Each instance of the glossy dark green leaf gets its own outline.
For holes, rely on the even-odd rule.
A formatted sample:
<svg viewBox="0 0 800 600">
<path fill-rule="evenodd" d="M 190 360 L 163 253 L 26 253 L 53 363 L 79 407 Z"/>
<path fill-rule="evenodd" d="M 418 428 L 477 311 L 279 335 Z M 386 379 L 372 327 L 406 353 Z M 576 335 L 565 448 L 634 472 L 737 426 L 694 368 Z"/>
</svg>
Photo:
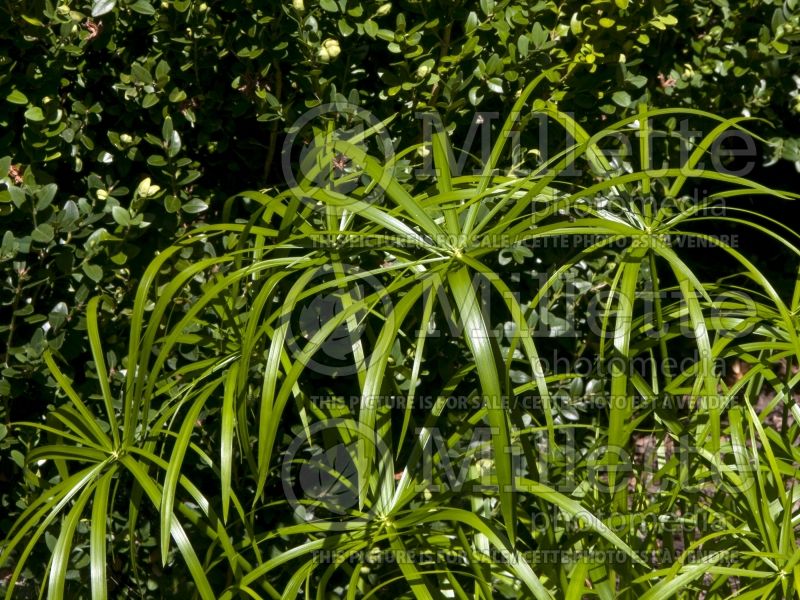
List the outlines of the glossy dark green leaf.
<svg viewBox="0 0 800 600">
<path fill-rule="evenodd" d="M 17 89 L 13 89 L 6 97 L 6 100 L 11 103 L 16 104 L 24 105 L 28 103 L 28 100 L 24 93 Z"/>
<path fill-rule="evenodd" d="M 149 0 L 136 0 L 129 8 L 135 12 L 146 15 L 151 15 L 155 14 L 156 10 L 152 4 Z"/>
<path fill-rule="evenodd" d="M 82 265 L 82 270 L 91 280 L 95 282 L 99 282 L 103 276 L 103 271 L 100 266 L 87 263 Z"/>
<path fill-rule="evenodd" d="M 503 91 L 502 79 L 498 77 L 487 79 L 486 83 L 487 87 L 492 91 L 496 93 L 502 93 Z"/>
<path fill-rule="evenodd" d="M 40 122 L 44 120 L 44 115 L 41 108 L 34 106 L 25 111 L 25 118 L 31 121 L 36 122 Z"/>
<path fill-rule="evenodd" d="M 184 203 L 181 207 L 183 211 L 192 214 L 200 213 L 208 209 L 208 205 L 204 202 L 198 199 L 193 199 L 188 202 Z"/>
<path fill-rule="evenodd" d="M 41 243 L 47 243 L 51 242 L 54 238 L 54 229 L 50 224 L 46 223 L 42 223 L 35 228 L 31 234 L 31 238 L 35 241 Z"/>
<path fill-rule="evenodd" d="M 626 109 L 631 103 L 631 97 L 627 92 L 623 91 L 616 91 L 612 96 L 612 100 L 618 105 Z"/>
<path fill-rule="evenodd" d="M 103 15 L 113 10 L 116 5 L 116 0 L 93 0 L 92 2 L 91 13 L 93 17 L 98 17 Z"/>
<path fill-rule="evenodd" d="M 167 212 L 171 213 L 175 213 L 179 211 L 181 207 L 181 203 L 180 199 L 175 196 L 171 195 L 166 195 L 164 201 L 164 205 Z"/>
<path fill-rule="evenodd" d="M 171 158 L 175 157 L 180 152 L 181 148 L 181 140 L 180 136 L 177 131 L 173 130 L 170 135 L 167 147 L 168 156 Z"/>
<path fill-rule="evenodd" d="M 58 188 L 57 184 L 51 183 L 39 188 L 36 192 L 36 199 L 37 197 L 36 210 L 39 211 L 44 210 L 50 206 L 56 195 Z"/>
<path fill-rule="evenodd" d="M 379 30 L 379 26 L 374 20 L 368 19 L 363 23 L 364 30 L 368 36 L 373 37 L 373 38 L 377 36 Z"/>
<path fill-rule="evenodd" d="M 146 109 L 151 107 L 157 104 L 159 100 L 157 95 L 154 93 L 149 93 L 144 96 L 142 103 L 142 107 Z"/>
<path fill-rule="evenodd" d="M 114 219 L 118 224 L 126 227 L 131 224 L 131 218 L 130 214 L 128 210 L 122 207 L 118 206 L 114 206 L 111 211 Z"/>
</svg>

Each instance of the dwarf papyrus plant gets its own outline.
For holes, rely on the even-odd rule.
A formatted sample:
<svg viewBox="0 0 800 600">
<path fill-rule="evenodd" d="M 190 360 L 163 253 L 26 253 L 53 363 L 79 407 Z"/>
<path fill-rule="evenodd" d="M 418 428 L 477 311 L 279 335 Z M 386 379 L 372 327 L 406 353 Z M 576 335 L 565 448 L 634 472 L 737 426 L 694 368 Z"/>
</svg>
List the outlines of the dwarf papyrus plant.
<svg viewBox="0 0 800 600">
<path fill-rule="evenodd" d="M 798 494 L 785 488 L 794 472 L 796 425 L 770 431 L 753 405 L 763 379 L 779 390 L 772 402 L 795 414 L 791 393 L 800 346 L 797 324 L 798 290 L 787 300 L 742 252 L 703 230 L 713 206 L 756 194 L 784 202 L 794 197 L 701 165 L 717 137 L 743 124 L 698 111 L 649 110 L 590 134 L 550 102 L 525 109 L 535 86 L 558 75 L 547 71 L 523 91 L 478 174 L 457 174 L 448 135 L 437 129 L 428 141 L 379 161 L 362 142 L 390 126 L 389 122 L 343 137 L 330 128 L 319 131 L 294 186 L 279 193 L 247 192 L 230 201 L 229 215 L 244 201 L 249 217 L 197 228 L 154 260 L 137 288 L 123 386 L 110 386 L 96 317 L 105 300 L 95 298 L 86 309 L 100 396 L 85 399 L 61 373 L 56 354 L 46 358 L 64 398 L 46 423 L 25 423 L 42 431 L 42 445 L 30 451 L 31 500 L 3 545 L 0 563 L 13 565 L 9 597 L 30 553 L 50 530 L 57 536 L 46 591 L 51 599 L 85 591 L 65 581 L 74 545 L 88 537 L 91 597 L 105 598 L 109 555 L 122 549 L 137 570 L 137 526 L 156 518 L 163 564 L 187 569 L 193 592 L 204 598 L 370 598 L 382 593 L 415 598 L 667 597 L 674 594 L 720 598 L 747 587 L 755 595 L 794 594 L 798 551 L 792 509 Z M 565 423 L 559 416 L 552 391 L 579 375 L 550 370 L 533 329 L 547 293 L 569 269 L 598 254 L 611 257 L 601 299 L 595 354 L 612 366 L 593 388 L 600 401 L 585 422 Z M 597 237 L 549 265 L 544 283 L 528 297 L 497 267 L 496 254 L 507 247 L 571 235 Z M 502 169 L 522 115 L 539 114 L 571 138 L 569 146 L 526 172 Z M 650 552 L 677 542 L 649 517 L 691 507 L 710 472 L 719 473 L 717 493 L 703 496 L 702 510 L 724 526 L 684 540 L 670 560 L 652 560 Z M 712 128 L 676 166 L 653 168 L 648 132 L 660 118 L 703 118 Z M 642 428 L 694 450 L 688 463 L 675 454 L 660 456 L 657 490 L 639 484 L 620 458 Z M 748 212 L 733 212 L 712 219 L 755 229 L 796 257 L 793 233 Z M 728 279 L 707 280 L 676 239 L 700 239 L 732 270 Z M 744 378 L 728 386 L 714 367 L 717 359 L 736 355 L 755 365 Z M 701 201 L 684 201 L 684 187 L 705 179 L 724 187 Z M 404 162 L 429 153 L 434 175 L 410 180 Z M 609 160 L 608 141 L 633 131 L 635 151 Z M 127 512 L 127 535 L 110 535 L 113 511 Z M 664 396 L 686 398 L 688 410 L 668 412 L 658 405 Z M 678 370 L 664 367 L 675 355 L 697 357 Z M 568 432 L 581 431 L 581 446 L 567 448 Z M 166 278 L 168 263 L 181 266 L 180 276 Z M 580 164 L 590 178 L 568 176 Z M 449 404 L 453 397 L 468 400 L 455 411 Z M 199 248 L 214 248 L 210 256 L 195 258 Z M 643 357 L 649 369 L 632 368 Z M 559 465 L 572 452 L 568 470 Z"/>
</svg>

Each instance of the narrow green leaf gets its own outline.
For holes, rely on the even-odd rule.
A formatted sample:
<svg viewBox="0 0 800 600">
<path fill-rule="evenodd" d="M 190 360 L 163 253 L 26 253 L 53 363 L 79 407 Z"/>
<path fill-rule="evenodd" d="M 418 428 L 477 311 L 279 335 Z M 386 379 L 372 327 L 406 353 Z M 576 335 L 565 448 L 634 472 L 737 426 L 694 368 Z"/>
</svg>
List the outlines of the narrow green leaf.
<svg viewBox="0 0 800 600">
<path fill-rule="evenodd" d="M 92 596 L 92 600 L 105 600 L 107 596 L 106 551 L 106 533 L 110 487 L 114 473 L 113 471 L 107 471 L 99 480 L 94 492 L 90 532 L 91 539 L 90 548 L 90 572 Z"/>
<path fill-rule="evenodd" d="M 233 363 L 226 377 L 223 403 L 221 412 L 220 455 L 221 488 L 222 502 L 222 510 L 223 520 L 227 522 L 231 493 L 231 487 L 233 452 L 233 441 L 235 426 L 235 408 L 236 380 L 238 376 L 238 363 Z"/>
<path fill-rule="evenodd" d="M 172 525 L 174 520 L 173 514 L 176 490 L 182 470 L 183 461 L 192 436 L 195 431 L 198 417 L 206 402 L 220 384 L 221 380 L 213 380 L 201 390 L 183 419 L 181 427 L 174 444 L 165 477 L 161 498 L 160 512 L 161 516 L 161 555 L 164 561 L 168 560 L 169 552 L 169 543 L 170 537 L 174 532 Z"/>
<path fill-rule="evenodd" d="M 81 492 L 75 504 L 69 512 L 62 525 L 51 560 L 47 593 L 48 600 L 63 600 L 64 596 L 64 585 L 69 563 L 72 541 L 74 534 L 83 512 L 84 506 L 94 490 L 95 484 L 88 484 Z"/>
<path fill-rule="evenodd" d="M 204 570 L 190 541 L 185 531 L 176 518 L 171 518 L 170 523 L 170 532 L 177 547 L 188 567 L 200 597 L 204 600 L 217 600 L 217 595 L 213 592 Z M 159 509 L 162 504 L 160 492 L 157 485 L 149 476 L 143 466 L 130 455 L 123 455 L 120 460 L 131 473 L 149 498 L 154 507 Z"/>
<path fill-rule="evenodd" d="M 483 397 L 492 431 L 493 458 L 496 471 L 500 508 L 508 536 L 513 547 L 516 539 L 516 509 L 513 491 L 514 483 L 511 460 L 511 444 L 504 392 L 504 385 L 501 381 L 497 366 L 497 359 L 492 344 L 491 329 L 485 321 L 467 269 L 462 267 L 448 274 L 448 281 L 461 317 L 465 340 L 475 360 Z"/>
</svg>

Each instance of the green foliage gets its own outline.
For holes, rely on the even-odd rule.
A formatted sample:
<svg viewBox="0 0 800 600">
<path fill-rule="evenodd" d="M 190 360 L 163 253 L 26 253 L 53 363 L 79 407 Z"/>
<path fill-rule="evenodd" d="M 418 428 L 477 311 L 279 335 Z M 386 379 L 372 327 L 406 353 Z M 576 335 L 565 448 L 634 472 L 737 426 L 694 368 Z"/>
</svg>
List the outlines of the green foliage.
<svg viewBox="0 0 800 600">
<path fill-rule="evenodd" d="M 443 115 L 447 129 L 470 122 L 474 108 L 506 114 L 519 91 L 544 67 L 568 61 L 570 74 L 552 98 L 578 110 L 598 106 L 607 114 L 624 113 L 639 104 L 699 106 L 729 117 L 745 111 L 787 124 L 798 109 L 797 82 L 783 75 L 795 66 L 799 11 L 795 2 L 736 5 L 709 1 L 684 5 L 598 1 L 586 3 L 484 1 L 474 4 L 303 2 L 286 3 L 113 1 L 71 3 L 48 0 L 4 6 L 0 83 L 3 160 L 0 164 L 7 188 L 0 193 L 3 222 L 4 308 L 11 314 L 25 301 L 31 327 L 17 321 L 0 393 L 10 399 L 41 388 L 41 334 L 36 326 L 62 301 L 70 314 L 85 301 L 88 289 L 120 298 L 139 277 L 148 257 L 190 222 L 234 192 L 283 180 L 278 161 L 285 131 L 306 109 L 331 101 L 356 103 L 382 119 L 399 111 L 392 133 L 402 144 L 414 143 L 420 134 L 415 112 L 430 106 Z M 773 132 L 775 155 L 797 160 L 797 143 L 790 130 Z M 16 262 L 28 269 L 26 294 L 19 298 Z M 131 190 L 147 179 L 152 183 L 151 194 L 136 194 Z M 93 242 L 69 260 L 70 243 Z"/>
<path fill-rule="evenodd" d="M 782 402 L 800 375 L 782 382 L 772 374 L 775 359 L 800 359 L 800 280 L 788 304 L 754 265 L 733 247 L 696 229 L 716 204 L 753 193 L 786 200 L 796 196 L 700 166 L 716 138 L 740 123 L 697 111 L 691 114 L 717 124 L 682 163 L 666 170 L 653 168 L 649 133 L 655 120 L 686 115 L 671 109 L 647 109 L 591 134 L 551 103 L 538 102 L 538 112 L 566 130 L 575 144 L 523 177 L 497 173 L 515 118 L 507 119 L 482 174 L 458 176 L 445 132 L 434 133 L 430 146 L 435 176 L 404 187 L 399 171 L 420 169 L 424 154 L 411 147 L 398 155 L 420 157 L 407 166 L 380 161 L 363 151 L 363 140 L 323 138 L 313 165 L 296 186 L 274 196 L 252 191 L 242 195 L 261 207 L 246 221 L 198 227 L 149 264 L 134 300 L 124 383 L 109 385 L 99 326 L 100 298 L 89 302 L 87 327 L 101 394 L 91 406 L 62 373 L 52 349 L 44 356 L 65 397 L 48 424 L 27 423 L 50 437 L 25 457 L 31 495 L 4 548 L 0 562 L 15 564 L 14 581 L 50 525 L 61 522 L 48 571 L 48 595 L 63 598 L 71 548 L 81 519 L 90 519 L 89 564 L 82 565 L 94 597 L 104 597 L 108 555 L 127 547 L 133 562 L 140 519 L 157 514 L 163 564 L 180 557 L 200 598 L 295 597 L 300 591 L 354 598 L 389 591 L 396 597 L 434 598 L 444 589 L 459 597 L 581 597 L 589 589 L 605 597 L 668 597 L 677 593 L 727 598 L 735 585 L 753 592 L 795 594 L 798 551 L 791 511 L 797 494 L 788 490 L 797 421 L 781 431 L 765 429 L 753 406 L 760 378 L 770 378 Z M 601 268 L 612 284 L 600 311 L 599 357 L 619 359 L 591 386 L 603 409 L 588 422 L 566 424 L 553 399 L 565 383 L 576 397 L 583 393 L 579 376 L 547 369 L 540 357 L 549 344 L 532 330 L 545 313 L 543 299 L 565 274 L 613 244 L 613 264 Z M 529 296 L 492 266 L 499 251 L 535 240 L 591 234 L 601 239 L 549 268 L 544 284 Z M 667 458 L 659 471 L 660 486 L 652 491 L 641 481 L 629 491 L 618 455 L 603 448 L 627 449 L 634 432 L 648 429 L 695 450 L 690 462 Z M 643 560 L 676 538 L 648 515 L 688 514 L 723 522 L 722 527 L 698 540 L 685 539 L 687 553 L 676 558 Z M 330 465 L 334 482 L 354 488 L 312 498 L 292 496 L 286 487 L 330 451 L 345 453 Z M 707 241 L 736 278 L 703 282 L 677 242 L 687 237 Z M 638 122 L 636 153 L 622 166 L 605 159 L 606 143 Z M 744 355 L 755 367 L 730 389 L 713 368 L 717 359 Z M 770 232 L 749 215 L 715 218 L 762 231 L 797 257 L 796 234 Z M 683 189 L 690 180 L 719 180 L 725 189 L 697 203 Z M 345 152 L 353 163 L 341 178 L 318 186 L 318 173 Z M 115 507 L 129 512 L 128 542 L 105 535 Z M 308 302 L 334 294 L 333 309 L 308 325 Z M 217 255 L 185 261 L 176 278 L 168 264 L 210 243 Z M 567 174 L 579 163 L 599 178 L 587 187 Z M 452 461 L 469 466 L 461 487 L 455 487 L 446 467 Z M 659 404 L 666 397 L 686 397 L 693 410 L 679 413 Z M 591 477 L 598 464 L 607 470 L 612 493 L 604 493 Z M 521 111 L 536 84 L 559 75 L 549 71 L 522 92 L 514 111 Z M 687 354 L 696 358 L 674 372 L 657 365 Z M 450 396 L 471 398 L 471 406 L 454 412 L 446 405 Z M 487 313 L 478 296 L 484 279 L 494 306 Z M 448 352 L 457 358 L 448 368 L 437 370 L 436 359 Z M 534 527 L 543 514 L 570 526 Z M 447 338 L 433 334 L 449 321 L 459 326 Z M 413 401 L 428 393 L 435 404 L 418 411 Z M 382 561 L 387 552 L 426 559 Z M 711 471 L 722 477 L 713 490 L 703 487 Z M 639 358 L 652 367 L 648 374 L 630 366 Z M 533 553 L 557 552 L 558 560 L 530 558 Z M 563 435 L 571 430 L 581 443 L 570 447 Z M 402 411 L 385 401 L 406 398 Z M 358 404 L 319 401 L 352 397 Z M 624 559 L 597 559 L 601 551 Z M 475 438 L 484 425 L 491 435 Z M 510 457 L 525 456 L 523 468 Z M 664 300 L 657 289 L 675 292 Z"/>
<path fill-rule="evenodd" d="M 203 561 L 215 595 L 259 564 L 274 570 L 297 538 L 352 548 L 418 548 L 444 534 L 454 550 L 541 546 L 542 540 L 520 539 L 514 523 L 532 519 L 534 502 L 552 501 L 568 514 L 578 493 L 563 498 L 535 485 L 524 501 L 510 494 L 455 497 L 396 496 L 393 512 L 432 504 L 445 521 L 408 518 L 390 528 L 322 536 L 289 521 L 254 509 L 289 438 L 327 418 L 309 406 L 310 389 L 331 397 L 385 393 L 396 384 L 405 397 L 454 391 L 492 396 L 537 393 L 548 406 L 508 421 L 489 408 L 470 415 L 472 427 L 486 416 L 495 430 L 490 445 L 494 480 L 512 477 L 513 461 L 498 453 L 522 425 L 533 453 L 573 420 L 599 428 L 589 447 L 625 441 L 647 418 L 626 404 L 601 423 L 591 408 L 595 394 L 711 394 L 713 360 L 742 356 L 754 366 L 728 398 L 745 392 L 754 405 L 763 379 L 779 391 L 767 414 L 791 396 L 797 298 L 787 303 L 786 282 L 762 275 L 735 247 L 724 251 L 729 269 L 746 277 L 720 283 L 702 258 L 677 259 L 663 239 L 695 237 L 725 221 L 675 199 L 651 214 L 631 200 L 630 190 L 678 191 L 708 177 L 713 185 L 734 184 L 749 196 L 770 190 L 704 172 L 647 174 L 640 155 L 598 164 L 608 134 L 651 114 L 666 134 L 679 135 L 676 119 L 696 108 L 713 111 L 722 127 L 738 128 L 741 114 L 768 118 L 747 125 L 770 142 L 771 158 L 799 162 L 797 52 L 800 10 L 797 2 L 703 0 L 691 3 L 503 1 L 447 2 L 188 0 L 27 0 L 0 6 L 0 272 L 0 483 L 15 482 L 0 494 L 4 537 L 23 512 L 36 531 L 15 529 L 3 558 L 16 561 L 24 538 L 35 540 L 22 582 L 35 588 L 53 553 L 52 590 L 92 570 L 95 596 L 102 597 L 102 545 L 108 541 L 117 558 L 107 565 L 112 596 L 179 595 L 204 584 L 197 567 L 183 580 L 161 566 Z M 694 342 L 705 361 L 660 383 L 600 372 L 580 377 L 531 371 L 536 352 L 558 350 L 573 356 L 667 357 L 690 352 L 638 339 L 653 326 L 642 313 L 624 314 L 625 302 L 607 304 L 602 330 L 623 331 L 631 319 L 630 339 L 600 340 L 582 324 L 569 331 L 569 314 L 583 311 L 600 290 L 614 289 L 629 297 L 662 272 L 662 290 L 697 293 L 693 300 L 658 306 L 659 319 L 677 329 L 723 310 L 714 299 L 736 286 L 759 291 L 758 304 L 731 299 L 724 309 L 752 329 L 748 342 L 709 335 Z M 767 501 L 770 517 L 785 519 L 794 495 L 777 492 L 794 454 L 789 430 L 759 430 L 758 413 L 723 400 L 690 417 L 658 414 L 660 433 L 693 431 L 702 446 L 721 433 L 775 447 L 757 494 L 720 499 L 719 514 L 736 515 L 737 533 L 773 558 L 740 563 L 755 573 L 793 572 L 789 539 L 747 512 Z M 499 121 L 523 105 L 530 83 L 555 64 L 564 68 L 539 83 L 535 115 L 523 110 L 521 130 L 550 118 L 578 145 L 572 158 L 523 138 L 520 158 L 494 180 L 463 176 L 470 168 L 492 169 L 464 153 L 467 166 L 436 178 L 418 174 L 454 155 L 478 110 L 495 140 L 518 128 Z M 347 107 L 359 106 L 388 130 L 337 140 L 333 157 L 328 139 L 298 161 L 302 199 L 288 190 L 283 146 L 309 108 L 322 111 L 296 142 L 312 142 L 352 121 Z M 601 581 L 591 565 L 512 572 L 476 556 L 469 565 L 480 588 L 497 584 L 510 597 L 519 581 L 581 597 L 581 584 L 567 588 L 565 579 Z M 570 258 L 535 244 L 566 231 L 638 241 L 644 229 L 654 244 L 621 253 L 600 245 Z M 375 490 L 412 489 L 413 475 L 394 483 L 388 458 L 368 445 L 358 455 L 357 474 L 378 473 L 358 496 L 363 505 L 389 507 Z M 320 328 L 307 331 L 314 295 L 358 283 L 325 330 L 336 343 L 316 349 L 304 345 Z M 691 584 L 717 566 L 650 576 L 643 570 L 624 573 L 633 593 Z M 504 284 L 521 296 L 487 318 L 476 307 L 475 273 L 494 274 L 495 295 Z M 489 345 L 468 334 L 457 340 L 420 338 L 430 320 L 502 335 Z M 365 369 L 313 359 L 366 329 L 371 335 L 353 349 Z M 795 274 L 791 233 L 750 212 L 727 215 L 736 227 L 759 221 L 764 235 L 781 231 L 786 268 Z M 390 443 L 400 465 L 423 418 L 408 409 Z M 387 427 L 382 411 L 365 407 L 339 416 L 358 430 Z M 566 187 L 541 169 L 565 170 L 579 157 L 590 160 L 586 177 Z M 452 417 L 445 455 L 470 456 L 467 431 Z M 259 582 L 265 589 L 345 577 L 333 568 L 319 580 L 310 562 L 292 581 Z M 435 109 L 443 121 L 432 148 L 419 145 L 426 109 Z M 97 471 L 72 497 L 64 459 Z M 441 576 L 457 595 L 461 575 L 424 574 L 413 592 L 424 598 Z M 524 229 L 525 202 L 534 196 L 543 209 L 534 233 Z M 512 340 L 524 323 L 550 332 L 535 344 Z M 30 506 L 53 482 L 65 503 Z M 456 241 L 467 231 L 486 241 L 465 254 Z M 289 347 L 269 355 L 267 340 L 283 335 Z M 386 233 L 414 241 L 397 247 L 375 239 Z M 596 526 L 588 546 L 615 543 Z M 140 488 L 129 520 L 126 493 L 136 481 Z M 53 394 L 72 380 L 71 407 Z M 651 502 L 658 507 L 695 502 L 688 496 Z M 756 459 L 738 446 L 731 449 L 743 465 Z M 364 564 L 370 579 L 387 574 L 380 565 Z M 603 519 L 610 508 L 595 498 L 589 503 Z M 247 188 L 263 190 L 230 203 L 225 200 Z M 376 342 L 386 363 L 369 367 Z M 593 180 L 611 169 L 619 186 Z M 786 381 L 774 378 L 775 361 L 785 363 Z M 193 431 L 186 410 L 210 429 Z M 622 120 L 590 138 L 600 121 Z M 419 575 L 405 564 L 399 573 L 413 582 Z M 306 195 L 326 207 L 322 213 L 310 210 Z M 386 154 L 378 137 L 404 151 Z M 734 198 L 712 190 L 711 204 Z M 575 299 L 557 271 L 581 291 Z M 683 113 L 658 113 L 659 107 L 682 107 Z M 139 453 L 135 459 L 112 456 L 122 450 Z M 79 425 L 97 415 L 100 428 Z M 352 164 L 329 169 L 342 155 Z M 575 207 L 581 219 L 561 221 Z M 429 418 L 450 418 L 441 406 Z M 585 543 L 576 534 L 563 547 Z M 361 571 L 343 566 L 354 582 Z M 633 536 L 623 542 L 640 552 Z"/>
</svg>

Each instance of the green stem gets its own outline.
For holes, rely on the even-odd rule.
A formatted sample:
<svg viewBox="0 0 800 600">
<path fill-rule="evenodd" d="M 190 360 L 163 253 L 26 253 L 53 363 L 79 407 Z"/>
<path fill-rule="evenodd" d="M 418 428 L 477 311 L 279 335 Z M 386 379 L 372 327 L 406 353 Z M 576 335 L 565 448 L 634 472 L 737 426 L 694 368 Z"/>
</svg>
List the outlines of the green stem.
<svg viewBox="0 0 800 600">
<path fill-rule="evenodd" d="M 672 382 L 672 374 L 668 362 L 668 353 L 666 339 L 663 333 L 663 309 L 660 296 L 660 291 L 656 267 L 655 254 L 651 251 L 649 255 L 651 280 L 653 287 L 655 319 L 656 319 L 656 333 L 658 337 L 661 360 L 661 366 L 665 380 L 666 386 Z"/>
</svg>

